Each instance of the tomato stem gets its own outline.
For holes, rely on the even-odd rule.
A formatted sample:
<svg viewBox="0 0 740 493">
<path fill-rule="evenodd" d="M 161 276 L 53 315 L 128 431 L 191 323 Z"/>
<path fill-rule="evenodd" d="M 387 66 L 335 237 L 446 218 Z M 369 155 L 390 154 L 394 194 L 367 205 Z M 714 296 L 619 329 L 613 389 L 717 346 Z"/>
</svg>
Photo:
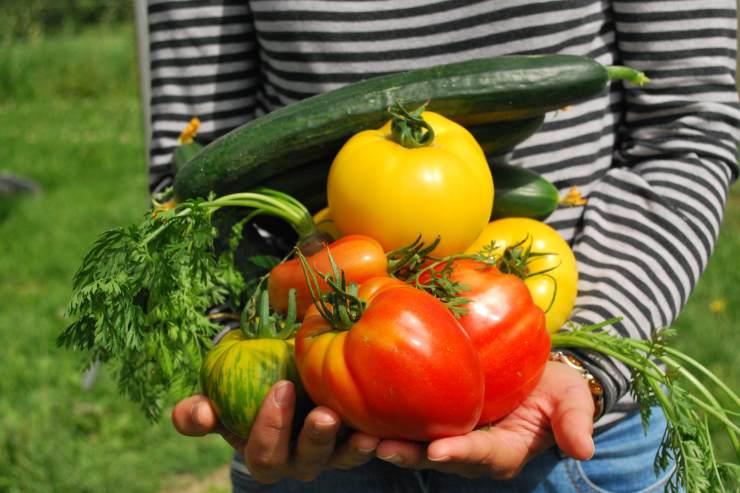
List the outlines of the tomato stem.
<svg viewBox="0 0 740 493">
<path fill-rule="evenodd" d="M 410 244 L 388 252 L 386 255 L 388 262 L 388 274 L 394 277 L 403 271 L 412 272 L 416 271 L 421 264 L 431 257 L 430 254 L 437 246 L 441 239 L 438 235 L 430 245 L 426 246 L 421 240 L 421 236 L 419 236 Z"/>
<path fill-rule="evenodd" d="M 530 266 L 532 260 L 538 257 L 553 256 L 558 256 L 558 254 L 551 252 L 532 252 L 532 240 L 529 234 L 520 241 L 513 245 L 506 247 L 495 264 L 501 272 L 514 275 L 525 281 L 530 278 L 538 276 L 544 276 L 551 280 L 554 286 L 552 295 L 547 308 L 543 310 L 546 314 L 551 309 L 555 302 L 558 290 L 558 284 L 556 278 L 549 273 L 558 268 L 561 264 L 560 262 L 552 267 L 532 272 Z M 487 249 L 490 256 L 493 256 L 493 252 L 497 249 L 496 244 L 492 243 Z"/>
<path fill-rule="evenodd" d="M 283 315 L 271 310 L 268 291 L 264 289 L 263 285 L 268 275 L 264 275 L 260 280 L 254 292 L 245 305 L 240 318 L 240 327 L 246 338 L 251 339 L 267 338 L 272 339 L 286 339 L 293 337 L 300 325 L 297 320 L 296 295 L 295 289 L 289 289 L 287 314 Z"/>
<path fill-rule="evenodd" d="M 317 309 L 323 318 L 338 330 L 348 330 L 360 319 L 365 307 L 365 303 L 357 297 L 358 287 L 353 283 L 348 286 L 344 272 L 340 269 L 334 260 L 330 250 L 327 245 L 327 254 L 333 273 L 322 276 L 330 289 L 328 293 L 322 294 L 317 274 L 311 266 L 303 253 L 296 247 L 296 253 L 304 272 L 311 297 Z"/>
<path fill-rule="evenodd" d="M 422 114 L 426 107 L 427 102 L 423 104 L 411 113 L 403 107 L 401 103 L 397 101 L 388 110 L 391 116 L 391 130 L 395 141 L 403 147 L 411 149 L 429 146 L 434 140 L 434 131 L 429 123 L 423 119 Z"/>
<path fill-rule="evenodd" d="M 393 277 L 410 284 L 416 288 L 427 292 L 443 302 L 457 318 L 464 316 L 467 312 L 465 307 L 470 300 L 459 295 L 469 288 L 460 283 L 450 279 L 453 264 L 456 260 L 465 259 L 481 260 L 484 264 L 489 264 L 478 255 L 464 254 L 456 254 L 444 257 L 436 257 L 429 255 L 436 247 L 440 239 L 439 236 L 431 245 L 425 246 L 419 236 L 412 244 L 392 251 L 387 254 L 389 265 L 388 273 Z"/>
</svg>

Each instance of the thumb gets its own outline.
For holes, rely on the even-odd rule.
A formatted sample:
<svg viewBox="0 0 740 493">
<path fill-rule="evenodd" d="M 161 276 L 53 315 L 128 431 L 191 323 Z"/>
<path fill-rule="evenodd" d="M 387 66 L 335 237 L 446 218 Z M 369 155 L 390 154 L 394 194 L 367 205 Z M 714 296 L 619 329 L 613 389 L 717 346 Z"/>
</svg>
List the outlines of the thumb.
<svg viewBox="0 0 740 493">
<path fill-rule="evenodd" d="M 209 400 L 204 395 L 194 395 L 178 402 L 173 409 L 172 414 L 172 420 L 175 427 L 179 433 L 189 436 L 202 436 L 215 431 L 219 423 L 216 412 Z"/>
<path fill-rule="evenodd" d="M 578 460 L 587 460 L 593 457 L 595 451 L 595 447 L 592 436 L 593 432 L 593 425 L 594 403 L 586 381 L 576 370 L 565 367 L 572 373 L 563 381 L 564 387 L 559 393 L 560 399 L 556 402 L 551 419 L 551 426 L 556 443 L 563 453 Z"/>
</svg>

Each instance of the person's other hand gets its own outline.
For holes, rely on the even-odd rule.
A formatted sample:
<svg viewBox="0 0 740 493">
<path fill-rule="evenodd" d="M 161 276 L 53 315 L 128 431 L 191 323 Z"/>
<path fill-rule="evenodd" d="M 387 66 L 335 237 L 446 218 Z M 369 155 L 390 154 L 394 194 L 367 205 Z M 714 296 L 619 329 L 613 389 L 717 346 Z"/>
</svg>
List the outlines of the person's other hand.
<svg viewBox="0 0 740 493">
<path fill-rule="evenodd" d="M 509 479 L 515 477 L 531 458 L 555 444 L 567 455 L 580 460 L 590 459 L 595 452 L 592 438 L 594 405 L 586 380 L 575 370 L 561 363 L 548 362 L 539 384 L 525 401 L 509 415 L 490 427 L 473 431 L 465 435 L 435 440 L 425 446 L 416 443 L 393 440 L 382 440 L 376 451 L 377 457 L 402 467 L 433 469 L 461 475 L 468 478 L 490 477 L 496 479 Z"/>
<path fill-rule="evenodd" d="M 254 479 L 263 483 L 276 483 L 287 476 L 306 481 L 312 480 L 327 468 L 351 468 L 364 464 L 375 456 L 375 449 L 379 442 L 377 438 L 358 432 L 353 433 L 346 439 L 337 441 L 341 425 L 339 416 L 333 411 L 325 407 L 317 407 L 310 411 L 294 443 L 291 443 L 291 431 L 296 399 L 294 384 L 285 380 L 275 383 L 265 398 L 253 426 L 248 440 L 237 437 L 223 427 L 211 402 L 204 395 L 195 395 L 178 402 L 173 410 L 172 419 L 175 427 L 181 434 L 189 436 L 201 436 L 211 433 L 219 433 L 244 457 L 245 463 Z"/>
</svg>

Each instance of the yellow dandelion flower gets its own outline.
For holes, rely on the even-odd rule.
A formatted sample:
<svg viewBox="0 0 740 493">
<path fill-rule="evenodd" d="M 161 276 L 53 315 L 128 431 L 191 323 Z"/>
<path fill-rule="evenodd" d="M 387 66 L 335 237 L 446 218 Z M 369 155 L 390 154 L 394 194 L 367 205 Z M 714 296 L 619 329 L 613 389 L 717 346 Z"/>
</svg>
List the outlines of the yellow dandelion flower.
<svg viewBox="0 0 740 493">
<path fill-rule="evenodd" d="M 719 298 L 711 301 L 709 305 L 709 310 L 713 313 L 721 313 L 725 311 L 727 306 L 727 301 L 723 298 Z"/>
</svg>

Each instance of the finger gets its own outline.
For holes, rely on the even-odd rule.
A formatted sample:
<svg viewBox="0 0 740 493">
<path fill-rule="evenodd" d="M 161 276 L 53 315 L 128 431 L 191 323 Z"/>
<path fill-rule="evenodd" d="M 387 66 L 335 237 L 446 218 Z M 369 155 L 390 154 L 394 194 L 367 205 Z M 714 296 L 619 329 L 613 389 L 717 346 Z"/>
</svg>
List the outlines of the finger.
<svg viewBox="0 0 740 493">
<path fill-rule="evenodd" d="M 209 400 L 204 395 L 194 395 L 178 402 L 173 409 L 172 414 L 172 421 L 177 431 L 182 434 L 188 436 L 202 436 L 217 430 L 219 423 L 215 409 Z"/>
<path fill-rule="evenodd" d="M 433 465 L 427 459 L 426 448 L 418 444 L 411 442 L 396 440 L 383 440 L 378 445 L 376 452 L 377 457 L 380 459 L 402 467 L 418 469 L 423 468 L 427 468 Z"/>
<path fill-rule="evenodd" d="M 299 434 L 291 466 L 291 475 L 297 479 L 305 481 L 311 481 L 323 471 L 333 454 L 337 436 L 340 426 L 340 417 L 333 411 L 324 407 L 318 407 L 311 411 L 305 419 L 303 428 Z"/>
<path fill-rule="evenodd" d="M 355 432 L 344 442 L 337 447 L 333 456 L 329 463 L 330 467 L 341 469 L 350 469 L 364 464 L 375 457 L 375 453 L 380 440 L 376 437 L 359 432 Z"/>
<path fill-rule="evenodd" d="M 273 483 L 282 479 L 288 466 L 291 423 L 293 417 L 295 404 L 295 392 L 294 385 L 288 381 L 278 381 L 271 389 L 264 400 L 256 418 L 244 451 L 244 460 L 254 479 L 263 483 Z"/>
<path fill-rule="evenodd" d="M 448 471 L 453 470 L 467 477 L 477 477 L 485 475 L 498 479 L 514 478 L 534 453 L 514 431 L 494 428 L 486 430 L 476 430 L 465 435 L 437 440 L 432 442 L 427 449 L 427 456 L 430 461 L 435 464 L 435 468 Z"/>
<path fill-rule="evenodd" d="M 551 426 L 556 443 L 562 452 L 578 460 L 587 460 L 594 456 L 595 448 L 592 437 L 593 431 L 593 418 L 594 406 L 593 399 L 587 386 L 581 381 L 576 384 L 570 385 L 563 394 L 565 398 L 556 402 L 551 418 Z"/>
</svg>

